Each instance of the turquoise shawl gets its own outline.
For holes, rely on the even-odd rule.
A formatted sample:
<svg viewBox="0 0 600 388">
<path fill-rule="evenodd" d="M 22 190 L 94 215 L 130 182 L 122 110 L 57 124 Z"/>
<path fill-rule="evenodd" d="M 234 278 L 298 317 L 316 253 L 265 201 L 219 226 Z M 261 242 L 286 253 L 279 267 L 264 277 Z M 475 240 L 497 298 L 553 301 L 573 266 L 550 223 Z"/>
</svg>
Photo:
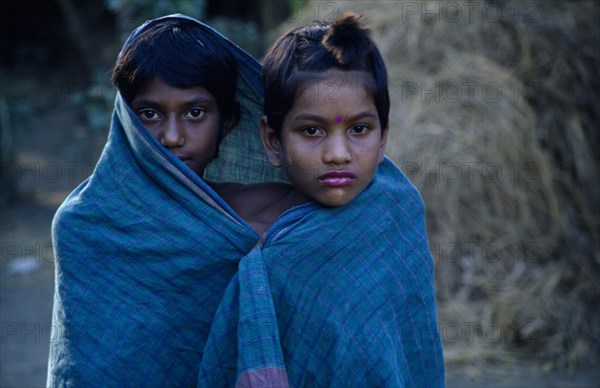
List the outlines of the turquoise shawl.
<svg viewBox="0 0 600 388">
<path fill-rule="evenodd" d="M 349 205 L 332 209 L 312 202 L 289 210 L 276 221 L 263 240 L 203 181 L 156 141 L 117 94 L 108 141 L 93 174 L 70 194 L 55 215 L 52 231 L 56 261 L 56 284 L 47 386 L 196 386 L 345 386 L 444 386 L 443 356 L 437 327 L 433 280 L 433 264 L 426 238 L 423 203 L 417 191 L 388 158 L 380 167 L 373 183 Z M 257 126 L 261 111 L 260 65 L 247 54 L 206 25 L 198 22 L 236 56 L 240 64 L 238 97 L 244 109 L 241 122 L 222 144 L 219 158 L 208 168 L 205 178 L 216 181 L 258 182 L 283 180 L 280 170 L 272 170 L 262 153 Z"/>
</svg>

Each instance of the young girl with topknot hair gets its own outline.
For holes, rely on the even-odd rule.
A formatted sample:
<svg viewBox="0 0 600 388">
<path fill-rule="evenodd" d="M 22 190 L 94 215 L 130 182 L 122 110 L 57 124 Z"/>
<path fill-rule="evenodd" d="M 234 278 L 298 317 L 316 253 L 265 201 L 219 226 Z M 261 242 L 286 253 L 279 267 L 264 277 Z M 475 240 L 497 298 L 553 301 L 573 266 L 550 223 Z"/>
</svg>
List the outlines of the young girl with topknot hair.
<svg viewBox="0 0 600 388">
<path fill-rule="evenodd" d="M 283 168 L 294 189 L 292 204 L 301 203 L 310 199 L 328 206 L 339 206 L 349 203 L 371 183 L 378 166 L 383 160 L 387 135 L 390 104 L 385 64 L 367 28 L 361 24 L 361 16 L 354 13 L 345 13 L 331 25 L 317 24 L 293 29 L 279 39 L 267 54 L 263 69 L 263 82 L 265 90 L 265 102 L 261 130 L 264 148 L 272 164 Z"/>
<path fill-rule="evenodd" d="M 386 69 L 381 55 L 359 15 L 347 12 L 331 25 L 317 23 L 293 29 L 281 37 L 268 52 L 263 66 L 264 108 L 260 131 L 265 153 L 273 166 L 282 167 L 290 183 L 289 194 L 261 214 L 265 232 L 254 252 L 240 262 L 240 268 L 250 268 L 253 274 L 239 276 L 240 286 L 224 297 L 262 307 L 260 314 L 234 313 L 224 309 L 215 317 L 214 332 L 238 337 L 225 351 L 218 339 L 208 342 L 206 349 L 215 349 L 214 356 L 219 362 L 201 364 L 202 385 L 272 386 L 389 387 L 444 387 L 444 366 L 436 313 L 432 256 L 428 247 L 423 202 L 416 188 L 384 154 L 387 136 L 390 105 Z M 267 298 L 259 303 L 243 292 L 259 288 Z M 232 206 L 242 214 L 244 200 Z M 250 283 L 258 274 L 263 275 L 261 282 Z M 251 223 L 258 213 L 244 218 Z"/>
<path fill-rule="evenodd" d="M 238 283 L 229 286 L 213 322 L 199 376 L 199 386 L 278 387 L 444 387 L 444 366 L 436 313 L 432 256 L 428 247 L 423 203 L 416 189 L 392 162 L 384 157 L 390 105 L 385 65 L 378 49 L 357 14 L 347 12 L 331 25 L 315 24 L 293 29 L 280 38 L 266 55 L 262 74 L 265 98 L 264 115 L 261 120 L 261 137 L 268 160 L 276 167 L 282 167 L 291 185 L 283 198 L 258 212 L 247 212 L 253 196 L 267 195 L 273 188 L 268 185 L 248 185 L 227 198 L 232 206 L 261 236 L 259 243 L 239 264 Z"/>
</svg>

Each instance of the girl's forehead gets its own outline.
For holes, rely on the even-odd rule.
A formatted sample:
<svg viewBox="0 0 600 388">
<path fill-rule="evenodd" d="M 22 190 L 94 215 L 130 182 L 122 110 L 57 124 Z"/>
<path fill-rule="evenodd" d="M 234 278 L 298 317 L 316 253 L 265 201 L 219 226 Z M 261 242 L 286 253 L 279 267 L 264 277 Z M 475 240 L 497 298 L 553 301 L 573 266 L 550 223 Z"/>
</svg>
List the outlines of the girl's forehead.
<svg viewBox="0 0 600 388">
<path fill-rule="evenodd" d="M 294 101 L 300 99 L 304 96 L 308 96 L 312 95 L 323 102 L 331 102 L 333 98 L 341 88 L 354 88 L 364 91 L 367 95 L 372 97 L 374 88 L 374 80 L 370 73 L 362 71 L 344 71 L 336 69 L 321 73 L 313 73 L 301 75 L 295 95 Z"/>
<path fill-rule="evenodd" d="M 344 121 L 348 117 L 352 116 L 360 112 L 362 113 L 367 112 L 375 116 L 377 113 L 372 93 L 363 83 L 349 82 L 336 84 L 332 83 L 327 79 L 320 81 L 311 83 L 302 89 L 294 100 L 291 108 L 286 115 L 286 119 L 292 122 L 299 120 L 319 117 L 320 120 L 332 121 L 338 124 Z"/>
<path fill-rule="evenodd" d="M 325 83 L 334 84 L 340 86 L 370 86 L 374 83 L 373 77 L 370 73 L 363 71 L 346 71 L 339 69 L 332 69 L 321 73 L 313 73 L 311 77 L 307 77 L 304 83 L 307 85 L 317 83 Z"/>
<path fill-rule="evenodd" d="M 305 79 L 301 82 L 296 92 L 295 100 L 311 94 L 327 102 L 331 102 L 339 90 L 348 88 L 363 92 L 372 97 L 374 88 L 374 81 L 372 77 L 369 73 L 360 71 L 346 71 L 337 70 L 331 71 Z"/>
</svg>

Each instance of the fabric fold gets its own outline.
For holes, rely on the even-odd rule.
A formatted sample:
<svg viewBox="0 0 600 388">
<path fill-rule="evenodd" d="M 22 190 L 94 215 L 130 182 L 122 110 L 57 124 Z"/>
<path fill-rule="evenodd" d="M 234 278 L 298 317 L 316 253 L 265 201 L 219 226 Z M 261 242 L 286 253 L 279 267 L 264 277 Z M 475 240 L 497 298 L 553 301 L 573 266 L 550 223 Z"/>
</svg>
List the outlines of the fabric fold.
<svg viewBox="0 0 600 388">
<path fill-rule="evenodd" d="M 102 384 L 124 386 L 165 385 L 175 381 L 189 385 L 195 385 L 197 367 L 213 316 L 228 283 L 236 272 L 239 259 L 249 252 L 259 238 L 248 226 L 232 221 L 232 217 L 221 208 L 208 205 L 190 188 L 203 189 L 175 173 L 148 174 L 140 166 L 123 134 L 121 126 L 115 121 L 104 153 L 92 177 L 74 191 L 57 212 L 53 224 L 53 236 L 56 259 L 56 288 L 48 384 L 73 385 L 84 386 Z"/>
<path fill-rule="evenodd" d="M 202 360 L 198 383 L 199 387 L 231 386 L 244 387 L 287 387 L 288 383 L 279 336 L 276 314 L 273 303 L 273 296 L 269 284 L 268 273 L 261 248 L 257 246 L 247 255 L 240 260 L 237 273 L 226 292 L 217 311 Z"/>
<path fill-rule="evenodd" d="M 238 272 L 227 291 L 215 316 L 200 370 L 199 386 L 308 386 L 340 386 L 351 387 L 374 386 L 444 386 L 443 358 L 437 323 L 433 282 L 433 263 L 425 231 L 423 202 L 415 188 L 393 163 L 386 158 L 371 185 L 347 206 L 329 208 L 315 204 L 288 211 L 271 228 L 263 244 L 241 259 Z M 237 342 L 227 341 L 237 334 Z"/>
</svg>

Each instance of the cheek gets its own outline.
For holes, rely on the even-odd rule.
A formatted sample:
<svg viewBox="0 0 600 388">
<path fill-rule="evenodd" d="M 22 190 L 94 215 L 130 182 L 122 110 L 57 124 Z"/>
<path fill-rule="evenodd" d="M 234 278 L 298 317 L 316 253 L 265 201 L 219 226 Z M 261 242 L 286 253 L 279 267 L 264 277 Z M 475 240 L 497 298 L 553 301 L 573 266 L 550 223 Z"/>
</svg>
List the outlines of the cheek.
<svg viewBox="0 0 600 388">
<path fill-rule="evenodd" d="M 312 175 L 313 164 L 310 158 L 304 153 L 297 149 L 292 150 L 288 149 L 282 154 L 282 162 L 285 172 L 289 179 L 295 183 L 300 183 L 310 178 Z"/>
<path fill-rule="evenodd" d="M 286 176 L 293 182 L 297 182 L 301 181 L 303 176 L 305 176 L 305 173 L 301 163 L 298 163 L 298 160 L 295 159 L 288 154 L 284 161 L 283 165 L 285 170 Z"/>
<path fill-rule="evenodd" d="M 198 141 L 204 144 L 210 145 L 211 145 L 217 142 L 219 135 L 219 129 L 217 123 L 214 125 L 207 125 L 199 127 L 194 129 L 194 135 Z"/>
<path fill-rule="evenodd" d="M 150 123 L 146 123 L 143 125 L 147 128 L 151 135 L 157 139 L 159 139 L 159 129 L 158 125 L 154 125 Z"/>
<path fill-rule="evenodd" d="M 284 157 L 286 164 L 293 166 L 298 170 L 311 170 L 315 164 L 315 160 L 314 151 L 306 147 L 294 147 L 293 149 L 289 149 L 289 148 L 285 150 Z"/>
<path fill-rule="evenodd" d="M 374 140 L 373 143 L 370 144 L 362 149 L 361 152 L 363 153 L 363 157 L 367 160 L 371 161 L 373 163 L 378 163 L 381 156 L 382 157 L 383 156 L 383 152 L 380 146 L 380 141 L 375 142 Z"/>
</svg>

